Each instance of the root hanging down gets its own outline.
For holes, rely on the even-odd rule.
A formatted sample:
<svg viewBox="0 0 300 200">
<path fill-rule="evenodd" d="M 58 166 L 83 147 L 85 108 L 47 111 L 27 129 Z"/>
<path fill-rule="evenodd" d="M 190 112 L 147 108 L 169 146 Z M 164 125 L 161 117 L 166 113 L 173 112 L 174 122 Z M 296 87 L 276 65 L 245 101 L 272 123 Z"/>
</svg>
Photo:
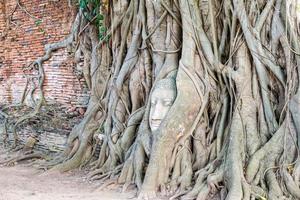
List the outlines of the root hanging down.
<svg viewBox="0 0 300 200">
<path fill-rule="evenodd" d="M 53 51 L 70 46 L 73 48 L 75 64 L 83 66 L 82 72 L 91 96 L 82 121 L 74 126 L 68 138 L 64 152 L 40 166 L 63 172 L 79 168 L 89 170 L 89 180 L 101 182 L 103 188 L 111 184 L 121 184 L 123 191 L 136 186 L 138 199 L 154 199 L 167 197 L 171 199 L 212 199 L 216 200 L 285 199 L 300 199 L 300 161 L 299 157 L 300 125 L 299 119 L 300 87 L 300 60 L 299 56 L 300 18 L 297 12 L 298 3 L 294 0 L 285 1 L 279 0 L 244 1 L 232 0 L 217 1 L 159 0 L 155 1 L 137 0 L 94 1 L 88 0 L 80 0 L 78 10 L 70 36 L 61 42 L 47 45 L 45 54 L 30 66 L 39 71 L 39 80 L 38 89 L 40 96 L 34 110 L 18 119 L 14 124 L 14 139 L 16 144 L 18 140 L 17 130 L 20 125 L 37 116 L 46 100 L 43 96 L 43 83 L 45 75 L 43 68 L 43 62 L 49 59 Z M 33 153 L 4 161 L 10 164 L 21 160 L 42 157 L 43 155 Z M 7 136 L 9 114 L 4 109 L 0 114 L 0 120 L 4 121 L 3 138 Z M 32 150 L 39 141 L 33 137 L 28 139 L 27 150 Z M 23 94 L 31 94 L 29 90 Z"/>
</svg>

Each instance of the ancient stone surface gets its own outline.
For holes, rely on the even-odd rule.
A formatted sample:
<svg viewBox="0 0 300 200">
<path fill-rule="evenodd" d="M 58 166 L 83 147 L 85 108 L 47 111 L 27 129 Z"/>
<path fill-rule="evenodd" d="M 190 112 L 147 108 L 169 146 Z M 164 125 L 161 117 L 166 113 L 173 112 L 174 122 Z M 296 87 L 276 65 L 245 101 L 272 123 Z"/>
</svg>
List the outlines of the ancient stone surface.
<svg viewBox="0 0 300 200">
<path fill-rule="evenodd" d="M 16 5 L 16 1 L 2 1 L 0 3 L 0 104 L 17 103 L 20 101 L 26 83 L 26 79 L 23 71 L 23 67 L 27 66 L 38 57 L 44 55 L 44 45 L 59 41 L 68 35 L 74 18 L 74 13 L 72 9 L 68 7 L 68 1 L 26 0 L 20 0 L 20 6 Z M 81 107 L 87 103 L 88 98 L 87 91 L 83 78 L 75 75 L 72 59 L 68 50 L 65 49 L 55 52 L 52 58 L 44 64 L 46 79 L 44 85 L 45 97 L 48 102 L 54 102 L 64 104 L 68 107 Z M 32 76 L 31 71 L 26 73 Z"/>
</svg>

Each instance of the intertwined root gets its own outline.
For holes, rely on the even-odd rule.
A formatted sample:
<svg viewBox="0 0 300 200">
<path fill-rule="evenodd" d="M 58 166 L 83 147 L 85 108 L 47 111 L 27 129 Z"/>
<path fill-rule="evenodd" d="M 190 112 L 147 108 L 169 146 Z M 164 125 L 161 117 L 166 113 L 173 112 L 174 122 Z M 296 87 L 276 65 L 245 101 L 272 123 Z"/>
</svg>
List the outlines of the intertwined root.
<svg viewBox="0 0 300 200">
<path fill-rule="evenodd" d="M 271 0 L 267 1 L 205 1 L 169 0 L 161 1 L 131 0 L 117 0 L 95 5 L 89 0 L 87 6 L 80 9 L 74 24 L 76 34 L 61 43 L 47 46 L 45 56 L 35 62 L 43 81 L 42 62 L 50 58 L 52 51 L 76 41 L 75 60 L 78 65 L 83 57 L 83 73 L 91 93 L 91 97 L 87 111 L 82 122 L 74 127 L 68 139 L 66 151 L 47 164 L 55 170 L 66 171 L 78 168 L 88 167 L 91 171 L 88 177 L 92 180 L 102 180 L 113 179 L 123 186 L 123 192 L 132 184 L 137 186 L 139 199 L 157 198 L 161 194 L 172 198 L 195 199 L 296 199 L 300 198 L 299 184 L 300 178 L 299 143 L 300 123 L 299 118 L 300 84 L 299 33 L 298 26 L 299 20 L 295 13 L 297 7 L 294 1 Z M 176 77 L 177 97 L 157 131 L 150 132 L 149 122 L 152 90 L 160 79 Z M 90 10 L 89 17 L 99 20 L 95 13 L 105 16 L 101 23 L 109 28 L 104 37 L 99 37 L 99 26 L 85 16 Z M 18 120 L 16 126 L 37 113 L 35 112 Z M 30 150 L 36 142 L 34 138 L 29 138 L 27 146 Z"/>
</svg>

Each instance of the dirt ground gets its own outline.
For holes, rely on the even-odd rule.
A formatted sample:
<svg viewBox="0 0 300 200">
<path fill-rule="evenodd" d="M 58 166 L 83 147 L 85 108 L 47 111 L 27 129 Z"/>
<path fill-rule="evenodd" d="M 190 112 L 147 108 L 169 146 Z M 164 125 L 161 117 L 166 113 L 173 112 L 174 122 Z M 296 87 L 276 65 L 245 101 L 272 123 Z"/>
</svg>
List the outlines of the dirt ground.
<svg viewBox="0 0 300 200">
<path fill-rule="evenodd" d="M 78 175 L 78 173 L 66 173 L 62 174 L 54 173 L 44 173 L 33 168 L 22 165 L 18 165 L 11 167 L 0 166 L 0 200 L 119 200 L 134 199 L 134 192 L 128 193 L 121 193 L 121 189 L 115 187 L 112 189 L 99 190 L 100 186 L 95 183 L 90 183 L 86 181 L 83 175 Z M 3 155 L 0 149 L 0 159 L 3 159 Z"/>
</svg>

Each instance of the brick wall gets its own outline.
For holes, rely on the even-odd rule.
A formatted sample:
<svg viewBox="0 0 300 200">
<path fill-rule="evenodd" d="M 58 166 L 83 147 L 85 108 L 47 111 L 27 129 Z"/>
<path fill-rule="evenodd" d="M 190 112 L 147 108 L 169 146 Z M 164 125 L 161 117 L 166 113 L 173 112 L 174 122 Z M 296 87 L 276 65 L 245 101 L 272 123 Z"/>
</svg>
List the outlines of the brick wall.
<svg viewBox="0 0 300 200">
<path fill-rule="evenodd" d="M 68 0 L 53 1 L 47 0 L 20 0 L 22 8 L 17 6 L 15 0 L 0 0 L 0 104 L 15 103 L 20 102 L 26 81 L 22 68 L 28 65 L 38 57 L 44 55 L 44 45 L 62 40 L 68 35 L 75 15 L 74 11 L 68 5 Z M 71 57 L 65 48 L 55 52 L 50 60 L 44 63 L 45 72 L 46 74 L 44 86 L 46 101 L 59 103 L 74 107 L 86 104 L 88 98 L 86 86 L 83 79 L 75 76 L 74 69 L 74 65 Z M 11 19 L 8 27 L 7 19 Z"/>
</svg>

